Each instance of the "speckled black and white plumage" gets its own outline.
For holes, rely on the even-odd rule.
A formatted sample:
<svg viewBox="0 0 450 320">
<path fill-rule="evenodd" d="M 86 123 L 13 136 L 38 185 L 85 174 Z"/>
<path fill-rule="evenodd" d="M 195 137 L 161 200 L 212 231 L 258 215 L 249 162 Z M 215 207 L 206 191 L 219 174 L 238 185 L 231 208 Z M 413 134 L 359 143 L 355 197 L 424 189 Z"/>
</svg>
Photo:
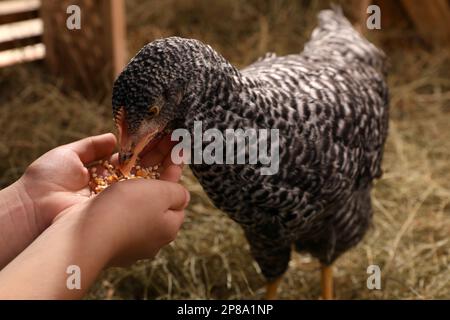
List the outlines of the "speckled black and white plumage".
<svg viewBox="0 0 450 320">
<path fill-rule="evenodd" d="M 160 117 L 174 127 L 183 127 L 193 131 L 193 121 L 203 121 L 203 129 L 276 128 L 280 130 L 280 172 L 274 175 L 260 175 L 261 165 L 191 165 L 191 169 L 214 204 L 243 227 L 254 257 L 269 280 L 279 276 L 286 270 L 292 245 L 315 256 L 324 264 L 330 264 L 343 253 L 361 240 L 371 222 L 372 213 L 370 195 L 373 179 L 381 176 L 381 162 L 388 123 L 388 91 L 384 76 L 384 54 L 361 36 L 338 11 L 326 10 L 319 13 L 319 24 L 302 53 L 279 57 L 269 54 L 240 72 L 210 47 L 198 41 L 173 37 L 154 41 L 143 48 L 124 70 L 115 83 L 113 98 L 115 117 L 119 106 L 125 106 L 130 131 L 137 130 L 149 106 L 157 103 L 162 106 Z"/>
</svg>

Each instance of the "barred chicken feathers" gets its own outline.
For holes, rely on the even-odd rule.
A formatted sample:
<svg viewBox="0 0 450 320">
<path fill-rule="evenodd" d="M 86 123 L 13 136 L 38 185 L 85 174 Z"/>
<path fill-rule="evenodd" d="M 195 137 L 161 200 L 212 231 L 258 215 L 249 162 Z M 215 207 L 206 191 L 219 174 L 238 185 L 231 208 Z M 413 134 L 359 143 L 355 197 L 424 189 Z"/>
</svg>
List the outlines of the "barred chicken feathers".
<svg viewBox="0 0 450 320">
<path fill-rule="evenodd" d="M 287 269 L 292 243 L 301 251 L 307 251 L 329 265 L 342 253 L 359 242 L 370 224 L 372 213 L 370 202 L 371 181 L 380 176 L 383 147 L 387 133 L 388 109 L 388 92 L 384 77 L 385 58 L 383 53 L 362 37 L 340 13 L 329 10 L 320 13 L 318 26 L 301 54 L 296 54 L 280 57 L 269 55 L 242 70 L 235 78 L 240 94 L 235 101 L 231 92 L 227 105 L 217 102 L 207 111 L 196 114 L 193 119 L 206 121 L 208 128 L 276 128 L 280 130 L 280 172 L 272 176 L 261 176 L 260 167 L 247 165 L 243 166 L 192 165 L 193 172 L 215 204 L 243 226 L 253 254 L 265 276 L 270 279 L 276 278 Z"/>
<path fill-rule="evenodd" d="M 130 63 L 116 82 L 114 90 L 113 105 L 148 105 L 149 97 L 159 95 L 146 87 L 129 88 L 131 84 L 150 83 L 152 88 L 172 88 L 178 85 L 183 88 L 183 97 L 179 107 L 166 107 L 164 118 L 172 119 L 172 126 L 193 130 L 194 121 L 202 121 L 203 130 L 216 128 L 222 131 L 229 128 L 279 129 L 280 171 L 273 175 L 261 175 L 262 164 L 191 164 L 191 169 L 214 204 L 242 226 L 249 243 L 253 255 L 267 279 L 274 279 L 286 271 L 293 243 L 299 251 L 307 251 L 325 264 L 330 264 L 344 252 L 359 242 L 370 225 L 372 214 L 370 194 L 373 180 L 381 175 L 381 163 L 388 126 L 388 90 L 385 80 L 385 55 L 358 33 L 338 10 L 326 10 L 319 13 L 319 24 L 301 53 L 284 56 L 268 55 L 242 70 L 238 70 L 210 47 L 196 40 L 172 37 L 155 41 L 144 47 Z M 130 114 L 140 114 L 136 110 L 131 109 Z"/>
</svg>

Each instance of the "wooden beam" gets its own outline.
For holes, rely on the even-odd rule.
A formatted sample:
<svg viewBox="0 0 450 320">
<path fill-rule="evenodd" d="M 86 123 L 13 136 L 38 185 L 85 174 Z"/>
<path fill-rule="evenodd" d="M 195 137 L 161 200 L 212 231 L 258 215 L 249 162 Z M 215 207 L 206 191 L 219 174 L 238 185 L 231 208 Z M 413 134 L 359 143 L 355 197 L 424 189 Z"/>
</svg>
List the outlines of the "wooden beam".
<svg viewBox="0 0 450 320">
<path fill-rule="evenodd" d="M 44 33 L 43 37 L 47 53 L 46 61 L 51 71 L 63 80 L 66 88 L 80 90 L 85 96 L 101 99 L 108 95 L 115 77 L 125 64 L 126 52 L 126 30 L 124 0 L 63 0 L 59 1 L 49 0 L 42 0 L 41 16 L 44 22 Z M 66 12 L 68 5 L 78 5 L 81 10 L 81 29 L 69 30 L 66 26 L 66 21 L 69 16 Z"/>
<path fill-rule="evenodd" d="M 42 39 L 41 36 L 34 36 L 26 38 L 20 39 L 11 40 L 13 41 L 0 42 L 0 52 L 6 50 L 23 47 L 39 43 L 42 43 Z"/>
<path fill-rule="evenodd" d="M 30 19 L 32 20 L 27 20 L 1 25 L 0 26 L 0 43 L 3 42 L 18 40 L 30 37 L 41 36 L 43 31 L 43 25 L 41 19 Z"/>
<path fill-rule="evenodd" d="M 402 3 L 417 31 L 423 40 L 429 44 L 442 44 L 442 45 L 450 43 L 450 6 L 448 0 L 419 1 L 415 0 L 402 0 Z"/>
<path fill-rule="evenodd" d="M 0 25 L 14 22 L 27 20 L 40 17 L 39 16 L 39 14 L 38 10 L 28 11 L 13 13 L 2 13 L 1 7 L 0 10 Z"/>
<path fill-rule="evenodd" d="M 368 6 L 372 4 L 372 0 L 347 0 L 342 3 L 345 15 L 359 32 L 363 33 L 367 30 L 366 25 L 366 21 L 368 16 L 367 11 Z"/>
<path fill-rule="evenodd" d="M 124 3 L 122 0 L 120 1 L 109 1 L 105 2 L 106 7 L 105 11 L 111 14 L 107 17 L 111 20 L 106 20 L 107 24 L 111 28 L 110 33 L 114 35 L 110 43 L 110 52 L 112 53 L 113 69 L 113 76 L 115 77 L 119 75 L 123 68 L 127 60 L 126 39 L 126 19 Z"/>
<path fill-rule="evenodd" d="M 38 18 L 38 10 L 40 6 L 40 0 L 34 0 L 24 1 L 22 0 L 6 1 L 0 2 L 0 67 L 3 67 L 19 63 L 32 61 L 42 59 L 45 55 L 45 50 L 44 46 L 41 42 L 41 36 L 43 31 L 42 20 Z"/>
<path fill-rule="evenodd" d="M 41 43 L 31 45 L 26 47 L 13 49 L 0 52 L 0 67 L 4 67 L 20 63 L 34 61 L 43 59 L 45 55 L 45 46 Z"/>
<path fill-rule="evenodd" d="M 34 11 L 38 10 L 41 4 L 41 0 L 13 0 L 15 1 L 9 0 L 11 1 L 4 1 L 0 2 L 0 15 L 9 15 L 21 13 L 26 12 Z"/>
</svg>

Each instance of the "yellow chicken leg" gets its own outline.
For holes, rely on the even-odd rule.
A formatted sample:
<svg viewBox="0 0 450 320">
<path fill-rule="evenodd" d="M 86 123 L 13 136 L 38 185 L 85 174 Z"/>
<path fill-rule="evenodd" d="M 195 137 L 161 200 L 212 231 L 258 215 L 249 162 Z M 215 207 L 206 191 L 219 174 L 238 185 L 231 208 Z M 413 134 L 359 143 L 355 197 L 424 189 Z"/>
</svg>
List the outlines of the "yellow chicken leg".
<svg viewBox="0 0 450 320">
<path fill-rule="evenodd" d="M 279 284 L 281 281 L 282 277 L 281 276 L 276 279 L 270 282 L 266 285 L 266 289 L 265 300 L 277 300 L 277 291 Z"/>
<path fill-rule="evenodd" d="M 321 268 L 321 278 L 322 298 L 324 300 L 332 300 L 333 298 L 333 270 L 331 265 L 322 265 Z"/>
</svg>

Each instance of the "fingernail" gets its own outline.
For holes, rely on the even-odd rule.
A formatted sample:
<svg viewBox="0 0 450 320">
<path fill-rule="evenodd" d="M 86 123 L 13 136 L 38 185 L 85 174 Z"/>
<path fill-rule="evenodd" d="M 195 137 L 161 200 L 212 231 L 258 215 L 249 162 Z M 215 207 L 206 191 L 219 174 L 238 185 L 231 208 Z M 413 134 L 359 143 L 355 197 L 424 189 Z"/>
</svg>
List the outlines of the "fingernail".
<svg viewBox="0 0 450 320">
<path fill-rule="evenodd" d="M 185 208 L 187 207 L 190 201 L 190 194 L 188 190 L 186 189 L 185 188 L 186 199 L 185 197 L 186 201 L 184 207 Z"/>
</svg>

